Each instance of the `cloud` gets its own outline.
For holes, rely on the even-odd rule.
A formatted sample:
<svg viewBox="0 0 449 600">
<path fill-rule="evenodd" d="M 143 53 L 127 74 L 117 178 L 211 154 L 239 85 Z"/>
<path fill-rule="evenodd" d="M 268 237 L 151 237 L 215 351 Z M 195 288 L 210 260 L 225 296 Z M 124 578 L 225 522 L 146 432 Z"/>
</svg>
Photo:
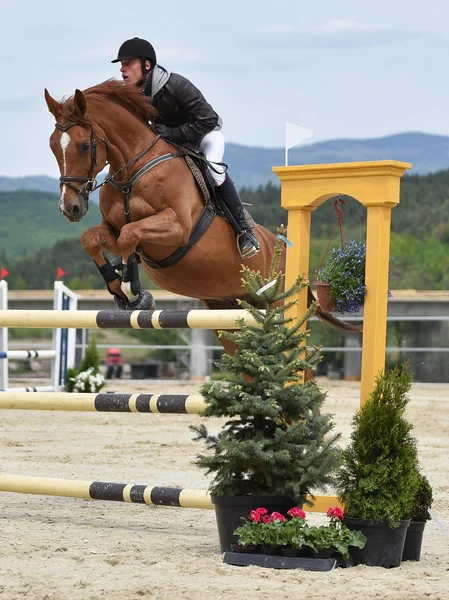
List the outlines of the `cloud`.
<svg viewBox="0 0 449 600">
<path fill-rule="evenodd" d="M 308 28 L 289 25 L 273 25 L 259 29 L 255 36 L 248 38 L 248 42 L 253 46 L 272 52 L 273 50 L 316 49 L 336 49 L 359 48 L 377 46 L 399 43 L 427 35 L 427 31 L 415 29 L 401 29 L 361 23 L 355 21 L 333 19 Z"/>
</svg>

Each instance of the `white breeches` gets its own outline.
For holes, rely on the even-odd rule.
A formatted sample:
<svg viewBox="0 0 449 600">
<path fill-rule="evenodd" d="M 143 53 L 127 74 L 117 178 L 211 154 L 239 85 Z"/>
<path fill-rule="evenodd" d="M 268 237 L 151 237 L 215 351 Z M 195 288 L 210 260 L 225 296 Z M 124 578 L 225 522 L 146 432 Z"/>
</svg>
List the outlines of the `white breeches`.
<svg viewBox="0 0 449 600">
<path fill-rule="evenodd" d="M 222 163 L 225 149 L 224 135 L 220 129 L 209 133 L 201 140 L 199 147 L 199 152 L 204 154 L 205 158 L 212 163 Z M 213 169 L 209 167 L 209 170 L 216 187 L 220 185 L 225 181 L 225 168 L 216 164 L 212 164 Z"/>
</svg>

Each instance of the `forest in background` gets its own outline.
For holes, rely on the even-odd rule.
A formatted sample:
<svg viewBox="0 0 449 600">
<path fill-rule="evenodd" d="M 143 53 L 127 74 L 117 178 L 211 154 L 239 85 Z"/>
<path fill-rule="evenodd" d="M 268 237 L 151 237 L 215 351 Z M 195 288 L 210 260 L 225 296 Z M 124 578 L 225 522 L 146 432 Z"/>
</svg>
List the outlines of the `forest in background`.
<svg viewBox="0 0 449 600">
<path fill-rule="evenodd" d="M 19 190 L 10 192 L 0 192 L 0 266 L 11 272 L 8 279 L 10 289 L 52 289 L 58 266 L 65 271 L 64 283 L 73 289 L 87 289 L 104 288 L 104 283 L 91 259 L 82 249 L 79 239 L 84 230 L 101 220 L 98 206 L 92 202 L 89 212 L 81 223 L 71 224 L 59 212 L 57 194 L 27 190 Z M 401 202 L 392 212 L 391 257 L 392 261 L 390 289 L 449 289 L 449 169 L 432 174 L 404 176 L 401 182 Z M 244 187 L 240 190 L 242 199 L 255 220 L 275 232 L 276 226 L 287 223 L 287 213 L 280 205 L 280 187 L 270 182 L 257 188 Z M 328 201 L 312 213 L 311 276 L 317 267 L 326 248 L 335 223 L 335 214 L 332 202 Z M 363 240 L 366 232 L 366 209 L 353 198 L 343 196 L 345 201 L 343 221 L 346 239 Z M 142 282 L 147 286 L 152 285 L 142 273 Z M 340 242 L 337 234 L 335 243 Z"/>
</svg>

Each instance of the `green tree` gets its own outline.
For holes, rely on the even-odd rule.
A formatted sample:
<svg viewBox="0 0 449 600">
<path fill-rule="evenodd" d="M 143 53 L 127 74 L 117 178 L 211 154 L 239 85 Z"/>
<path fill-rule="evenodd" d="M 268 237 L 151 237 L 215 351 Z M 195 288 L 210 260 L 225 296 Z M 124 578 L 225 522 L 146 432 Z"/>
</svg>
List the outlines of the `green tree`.
<svg viewBox="0 0 449 600">
<path fill-rule="evenodd" d="M 210 489 L 214 495 L 243 495 L 247 494 L 285 496 L 298 503 L 305 503 L 306 494 L 325 487 L 331 480 L 340 459 L 336 441 L 340 435 L 332 434 L 333 425 L 330 415 L 320 413 L 325 396 L 314 380 L 301 384 L 298 377 L 320 360 L 319 349 L 308 351 L 305 342 L 308 334 L 300 331 L 300 327 L 313 313 L 316 307 L 312 305 L 299 323 L 292 324 L 292 319 L 286 318 L 284 312 L 296 302 L 296 295 L 308 284 L 301 275 L 291 288 L 282 292 L 283 278 L 278 270 L 282 242 L 278 241 L 269 279 L 263 279 L 259 273 L 243 267 L 244 286 L 257 304 L 258 309 L 244 301 L 239 304 L 255 318 L 257 326 L 241 323 L 241 330 L 234 332 L 221 332 L 222 336 L 235 343 L 238 348 L 233 356 L 224 354 L 222 369 L 234 375 L 234 380 L 228 383 L 218 381 L 206 383 L 201 390 L 207 404 L 202 417 L 223 417 L 227 420 L 219 435 L 211 435 L 204 424 L 191 427 L 196 434 L 195 439 L 205 442 L 208 452 L 197 457 L 198 466 L 214 476 Z M 271 281 L 275 283 L 260 294 L 260 289 Z"/>
</svg>

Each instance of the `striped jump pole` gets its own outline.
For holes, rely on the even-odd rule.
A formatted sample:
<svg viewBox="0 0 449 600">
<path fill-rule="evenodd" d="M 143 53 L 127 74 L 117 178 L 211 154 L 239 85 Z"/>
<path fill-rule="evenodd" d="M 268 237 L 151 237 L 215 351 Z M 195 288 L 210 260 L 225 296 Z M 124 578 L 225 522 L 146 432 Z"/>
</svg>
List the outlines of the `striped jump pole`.
<svg viewBox="0 0 449 600">
<path fill-rule="evenodd" d="M 214 509 L 209 492 L 205 490 L 177 488 L 95 481 L 80 481 L 64 479 L 0 474 L 0 492 L 11 492 L 15 493 L 77 498 L 96 500 L 114 501 L 163 506 L 203 509 Z M 305 507 L 308 512 L 326 512 L 330 506 L 341 506 L 336 496 L 320 496 L 315 498 L 314 505 L 310 507 Z M 314 500 L 309 495 L 307 499 Z"/>
<path fill-rule="evenodd" d="M 6 474 L 1 474 L 0 479 L 0 491 L 5 492 L 89 499 L 94 500 L 117 501 L 151 505 L 204 509 L 214 509 L 209 493 L 205 490 L 175 488 L 105 482 L 97 481 L 92 482 L 40 477 L 21 476 Z"/>
<path fill-rule="evenodd" d="M 4 389 L 0 389 L 0 396 L 4 395 L 10 397 L 10 392 L 14 393 L 27 393 L 27 396 L 30 392 L 37 393 L 50 392 L 54 392 L 54 386 L 29 386 L 25 387 L 16 387 Z"/>
<path fill-rule="evenodd" d="M 171 329 L 176 328 L 191 329 L 238 329 L 237 320 L 242 319 L 249 325 L 258 326 L 255 320 L 246 310 L 236 309 L 227 310 L 151 310 L 133 311 L 105 310 L 96 311 L 88 310 L 67 311 L 63 310 L 0 310 L 0 327 L 33 328 L 49 328 L 132 329 Z"/>
<path fill-rule="evenodd" d="M 43 358 L 41 359 L 55 358 L 57 354 L 55 350 L 9 350 L 7 351 L 0 351 L 0 359 L 20 359 Z"/>
<path fill-rule="evenodd" d="M 207 406 L 202 395 L 177 395 L 102 393 L 36 393 L 32 394 L 11 392 L 0 392 L 0 409 L 37 410 L 45 410 L 91 412 L 119 412 L 181 414 L 197 414 Z"/>
</svg>

